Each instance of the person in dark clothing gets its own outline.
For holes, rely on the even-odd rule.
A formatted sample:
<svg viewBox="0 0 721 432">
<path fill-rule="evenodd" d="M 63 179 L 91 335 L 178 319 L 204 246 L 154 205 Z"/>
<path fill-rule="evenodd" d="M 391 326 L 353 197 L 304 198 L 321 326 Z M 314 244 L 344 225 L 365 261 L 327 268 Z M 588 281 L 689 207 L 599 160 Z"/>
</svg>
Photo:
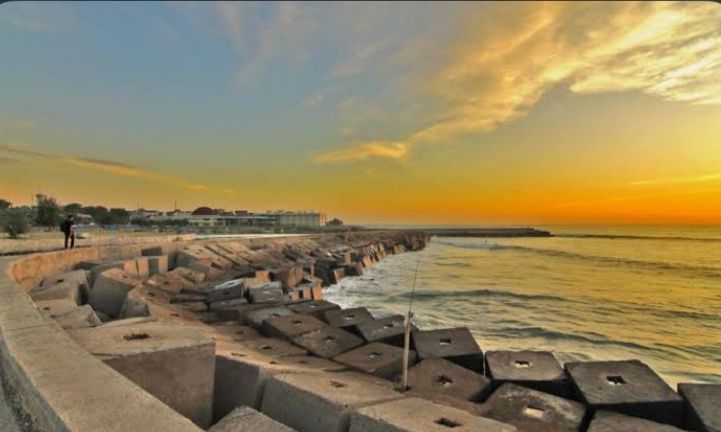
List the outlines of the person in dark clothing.
<svg viewBox="0 0 721 432">
<path fill-rule="evenodd" d="M 68 250 L 68 244 L 70 240 L 70 249 L 74 248 L 75 234 L 75 219 L 73 215 L 68 215 L 66 219 L 61 223 L 61 230 L 64 234 L 65 239 L 64 244 L 64 248 Z"/>
</svg>

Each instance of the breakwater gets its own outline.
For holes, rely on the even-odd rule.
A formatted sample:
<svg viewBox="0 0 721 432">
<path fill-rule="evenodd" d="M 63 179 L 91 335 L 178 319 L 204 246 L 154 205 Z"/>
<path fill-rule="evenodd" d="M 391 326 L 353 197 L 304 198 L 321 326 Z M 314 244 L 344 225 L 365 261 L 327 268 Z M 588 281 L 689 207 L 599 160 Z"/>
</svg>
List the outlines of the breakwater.
<svg viewBox="0 0 721 432">
<path fill-rule="evenodd" d="M 440 430 L 536 431 L 551 430 L 603 431 L 606 423 L 627 425 L 626 430 L 693 430 L 715 420 L 697 408 L 717 387 L 680 386 L 681 397 L 640 362 L 580 362 L 561 365 L 551 353 L 495 351 L 485 353 L 465 328 L 413 330 L 409 389 L 398 389 L 396 379 L 402 367 L 402 316 L 374 316 L 364 307 L 345 309 L 322 299 L 324 287 L 357 275 L 388 255 L 423 249 L 428 239 L 427 234 L 386 232 L 287 239 L 175 243 L 44 254 L 4 264 L 15 281 L 2 281 L 2 294 L 14 304 L 0 306 L 4 369 L 23 399 L 23 407 L 43 430 L 196 430 L 200 427 L 218 431 L 240 428 L 307 431 Z"/>
</svg>

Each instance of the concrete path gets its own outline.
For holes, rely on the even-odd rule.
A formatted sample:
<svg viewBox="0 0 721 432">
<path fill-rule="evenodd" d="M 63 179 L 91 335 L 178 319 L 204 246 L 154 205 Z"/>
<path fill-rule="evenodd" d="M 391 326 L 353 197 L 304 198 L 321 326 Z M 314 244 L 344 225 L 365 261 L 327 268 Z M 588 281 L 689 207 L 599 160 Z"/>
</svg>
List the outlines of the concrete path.
<svg viewBox="0 0 721 432">
<path fill-rule="evenodd" d="M 22 430 L 18 424 L 12 409 L 6 399 L 4 391 L 1 384 L 0 386 L 0 431 L 5 432 L 21 432 Z"/>
</svg>

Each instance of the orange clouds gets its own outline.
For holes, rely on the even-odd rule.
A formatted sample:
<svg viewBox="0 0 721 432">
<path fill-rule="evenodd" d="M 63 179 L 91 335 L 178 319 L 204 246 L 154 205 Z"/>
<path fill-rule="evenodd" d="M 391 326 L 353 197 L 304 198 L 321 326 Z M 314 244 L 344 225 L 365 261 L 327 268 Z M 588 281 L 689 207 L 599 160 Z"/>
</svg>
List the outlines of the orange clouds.
<svg viewBox="0 0 721 432">
<path fill-rule="evenodd" d="M 440 118 L 410 133 L 402 140 L 386 141 L 381 139 L 356 144 L 315 157 L 316 162 L 351 162 L 373 158 L 404 159 L 415 145 L 443 143 L 462 135 L 486 132 L 527 113 L 553 85 L 567 85 L 571 91 L 579 94 L 624 91 L 640 91 L 663 99 L 701 104 L 721 104 L 721 7 L 713 3 L 631 2 L 607 3 L 581 2 L 491 4 L 466 22 L 465 28 L 457 32 L 456 41 L 441 54 L 438 67 L 421 67 L 417 69 L 431 72 L 417 78 L 423 97 L 432 97 L 439 110 L 434 117 Z"/>
</svg>

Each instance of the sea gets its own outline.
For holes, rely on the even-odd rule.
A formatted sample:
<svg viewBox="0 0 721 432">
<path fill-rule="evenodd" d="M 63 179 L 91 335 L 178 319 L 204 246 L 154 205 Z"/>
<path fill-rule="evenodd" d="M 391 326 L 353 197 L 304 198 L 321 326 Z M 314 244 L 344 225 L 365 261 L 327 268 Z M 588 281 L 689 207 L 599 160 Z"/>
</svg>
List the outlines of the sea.
<svg viewBox="0 0 721 432">
<path fill-rule="evenodd" d="M 423 251 L 393 255 L 365 270 L 363 276 L 347 278 L 325 291 L 326 299 L 346 307 L 367 306 L 376 317 L 406 313 L 411 307 L 414 323 L 422 329 L 467 326 L 483 350 L 550 350 L 562 362 L 574 361 L 639 359 L 649 365 L 673 387 L 680 382 L 721 382 L 721 227 L 536 227 L 553 232 L 553 237 L 527 238 L 478 238 L 434 237 Z"/>
</svg>

